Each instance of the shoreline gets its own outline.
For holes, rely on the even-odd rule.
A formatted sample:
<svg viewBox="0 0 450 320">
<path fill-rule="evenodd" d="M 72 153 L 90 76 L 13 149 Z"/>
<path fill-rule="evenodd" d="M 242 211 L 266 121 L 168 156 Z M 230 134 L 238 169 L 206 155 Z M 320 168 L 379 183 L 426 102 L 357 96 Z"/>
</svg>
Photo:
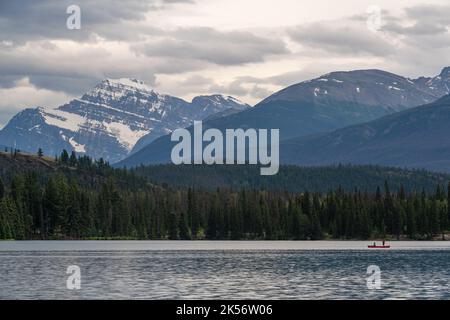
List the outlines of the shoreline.
<svg viewBox="0 0 450 320">
<path fill-rule="evenodd" d="M 111 251 L 115 252 L 120 251 L 128 252 L 137 251 L 220 251 L 228 252 L 235 251 L 317 251 L 361 250 L 372 252 L 389 252 L 401 250 L 450 250 L 450 241 L 390 241 L 386 243 L 392 246 L 388 249 L 371 249 L 367 247 L 374 242 L 367 241 L 353 241 L 345 240 L 329 241 L 325 240 L 311 241 L 266 241 L 262 240 L 250 241 L 245 241 L 233 240 L 227 241 L 213 240 L 215 241 L 201 240 L 188 241 L 182 240 L 69 240 L 57 241 L 59 240 L 34 240 L 30 241 L 23 240 L 19 241 L 6 241 L 0 242 L 0 252 L 17 251 L 25 252 L 28 251 L 52 252 L 61 251 Z"/>
</svg>

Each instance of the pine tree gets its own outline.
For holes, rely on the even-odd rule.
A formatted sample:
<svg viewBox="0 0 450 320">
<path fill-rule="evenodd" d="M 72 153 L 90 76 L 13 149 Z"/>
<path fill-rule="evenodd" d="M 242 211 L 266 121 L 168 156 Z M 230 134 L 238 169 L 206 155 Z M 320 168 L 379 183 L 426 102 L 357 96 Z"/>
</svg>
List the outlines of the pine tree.
<svg viewBox="0 0 450 320">
<path fill-rule="evenodd" d="M 191 236 L 187 221 L 186 216 L 182 211 L 180 215 L 179 218 L 178 228 L 179 230 L 179 236 L 181 240 L 190 240 L 191 238 Z"/>
<path fill-rule="evenodd" d="M 0 200 L 4 197 L 5 193 L 5 187 L 2 179 L 1 178 L 0 176 Z"/>
<path fill-rule="evenodd" d="M 416 234 L 417 230 L 416 223 L 416 213 L 415 208 L 413 204 L 413 200 L 412 199 L 408 201 L 407 200 L 406 213 L 406 230 L 407 234 L 410 239 L 416 239 Z"/>
<path fill-rule="evenodd" d="M 220 238 L 223 234 L 223 218 L 220 211 L 219 199 L 217 193 L 214 193 L 212 197 L 212 201 L 209 214 L 208 221 L 207 230 L 206 234 L 208 239 L 213 240 Z"/>
<path fill-rule="evenodd" d="M 72 151 L 69 159 L 69 165 L 73 167 L 77 165 L 77 159 L 75 151 Z"/>
<path fill-rule="evenodd" d="M 69 160 L 69 156 L 67 150 L 64 149 L 61 154 L 60 158 L 60 162 L 63 164 L 68 164 Z"/>
<path fill-rule="evenodd" d="M 448 184 L 447 201 L 447 219 L 450 223 L 450 181 Z"/>
<path fill-rule="evenodd" d="M 177 216 L 175 212 L 174 213 L 173 211 L 168 213 L 168 238 L 171 240 L 177 240 L 179 239 L 178 230 Z"/>
<path fill-rule="evenodd" d="M 200 228 L 201 222 L 198 209 L 195 191 L 196 190 L 192 188 L 188 188 L 188 196 L 187 194 L 188 200 L 187 198 L 188 205 L 187 212 L 187 216 L 192 234 L 193 237 L 196 238 Z"/>
<path fill-rule="evenodd" d="M 68 200 L 70 205 L 67 209 L 67 213 L 66 234 L 73 238 L 79 238 L 82 227 L 82 221 L 81 219 L 82 215 L 80 205 L 80 200 L 78 188 L 76 184 L 72 183 L 69 190 Z"/>
<path fill-rule="evenodd" d="M 6 198 L 5 198 L 0 201 L 0 239 L 13 239 L 13 227 L 11 224 L 11 219 L 9 209 L 10 209 L 6 200 Z"/>
<path fill-rule="evenodd" d="M 447 231 L 449 222 L 448 218 L 447 213 L 446 207 L 442 205 L 439 211 L 439 221 L 440 225 L 439 227 L 441 232 L 442 240 L 445 240 L 445 232 Z"/>
</svg>

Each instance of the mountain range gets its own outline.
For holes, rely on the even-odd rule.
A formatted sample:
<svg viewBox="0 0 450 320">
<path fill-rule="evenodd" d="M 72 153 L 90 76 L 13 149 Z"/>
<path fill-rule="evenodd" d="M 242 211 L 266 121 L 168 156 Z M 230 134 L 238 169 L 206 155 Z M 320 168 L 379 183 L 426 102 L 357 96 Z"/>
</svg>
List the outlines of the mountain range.
<svg viewBox="0 0 450 320">
<path fill-rule="evenodd" d="M 252 108 L 232 115 L 210 120 L 203 123 L 204 129 L 215 128 L 222 130 L 229 128 L 279 128 L 281 140 L 287 142 L 281 144 L 280 154 L 282 162 L 300 164 L 309 164 L 322 163 L 316 157 L 307 162 L 302 161 L 303 157 L 307 158 L 308 154 L 298 155 L 295 148 L 303 137 L 328 132 L 358 124 L 368 122 L 395 114 L 403 115 L 405 110 L 433 102 L 450 93 L 450 68 L 445 68 L 437 77 L 410 79 L 380 70 L 361 70 L 346 72 L 334 72 L 315 79 L 296 84 L 286 88 L 268 97 Z M 121 166 L 136 166 L 142 164 L 170 163 L 170 154 L 175 142 L 170 142 L 170 136 L 166 135 L 157 139 L 143 149 L 116 165 Z M 321 144 L 310 145 L 318 154 L 322 148 Z M 334 163 L 339 162 L 330 157 L 329 162 Z M 378 164 L 375 160 L 368 162 Z"/>
<path fill-rule="evenodd" d="M 82 96 L 54 109 L 43 107 L 27 109 L 16 115 L 0 132 L 0 144 L 35 153 L 41 147 L 47 155 L 58 154 L 64 149 L 98 158 L 103 158 L 118 166 L 134 167 L 143 164 L 169 163 L 171 151 L 175 143 L 170 141 L 170 134 L 174 129 L 187 127 L 191 131 L 193 120 L 203 120 L 203 129 L 254 128 L 280 129 L 280 158 L 282 164 L 323 165 L 342 163 L 371 164 L 412 167 L 449 172 L 450 140 L 446 139 L 450 117 L 450 66 L 434 77 L 423 77 L 411 79 L 380 70 L 360 70 L 344 72 L 333 72 L 314 79 L 295 84 L 273 94 L 252 107 L 232 97 L 221 95 L 197 96 L 190 102 L 171 96 L 157 93 L 141 81 L 134 79 L 106 79 Z"/>
<path fill-rule="evenodd" d="M 63 149 L 89 155 L 95 158 L 103 158 L 113 163 L 121 160 L 131 153 L 138 150 L 158 137 L 169 133 L 176 128 L 187 127 L 195 120 L 201 120 L 213 114 L 231 109 L 240 111 L 251 107 L 230 96 L 216 95 L 195 97 L 190 103 L 182 99 L 167 95 L 157 93 L 141 81 L 134 79 L 127 79 L 105 79 L 91 90 L 77 99 L 54 109 L 42 107 L 26 109 L 15 116 L 8 123 L 0 132 L 0 145 L 9 146 L 21 150 L 35 153 L 41 147 L 46 155 L 59 154 Z"/>
<path fill-rule="evenodd" d="M 420 168 L 437 171 L 450 172 L 450 94 L 433 103 L 397 113 L 363 124 L 351 126 L 328 133 L 285 140 L 280 144 L 280 161 L 285 164 L 314 165 L 347 164 L 374 164 L 399 167 Z"/>
</svg>

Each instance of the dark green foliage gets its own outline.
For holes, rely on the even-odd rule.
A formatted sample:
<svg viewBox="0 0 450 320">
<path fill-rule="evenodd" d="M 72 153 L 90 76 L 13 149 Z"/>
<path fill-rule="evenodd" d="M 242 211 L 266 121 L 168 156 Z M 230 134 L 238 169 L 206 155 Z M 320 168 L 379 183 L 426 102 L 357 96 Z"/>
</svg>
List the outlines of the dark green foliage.
<svg viewBox="0 0 450 320">
<path fill-rule="evenodd" d="M 251 165 L 218 165 L 214 166 L 202 165 L 155 165 L 153 166 L 143 166 L 132 169 L 136 174 L 146 177 L 155 183 L 163 185 L 167 184 L 173 187 L 186 188 L 193 187 L 214 190 L 218 188 L 227 188 L 235 190 L 246 188 L 250 189 L 301 192 L 307 191 L 324 193 L 332 189 L 342 188 L 347 191 L 353 191 L 355 188 L 372 192 L 379 186 L 383 186 L 386 180 L 391 187 L 397 189 L 402 188 L 403 192 L 412 192 L 424 188 L 428 193 L 435 192 L 437 184 L 445 185 L 450 179 L 450 174 L 434 173 L 423 170 L 412 170 L 366 165 L 362 166 L 352 165 L 344 165 L 321 167 L 281 166 L 278 174 L 274 176 L 261 176 L 259 166 Z"/>
<path fill-rule="evenodd" d="M 0 176 L 0 200 L 4 197 L 5 191 L 5 187 L 2 179 Z"/>
<path fill-rule="evenodd" d="M 69 165 L 72 166 L 76 166 L 77 164 L 77 160 L 76 153 L 73 151 L 72 150 L 69 160 Z"/>
<path fill-rule="evenodd" d="M 0 239 L 84 239 L 92 238 L 155 239 L 287 239 L 291 240 L 348 239 L 394 238 L 429 239 L 446 235 L 449 227 L 449 216 L 450 184 L 446 195 L 442 185 L 417 192 L 402 184 L 395 188 L 390 181 L 381 182 L 382 188 L 376 186 L 371 189 L 330 187 L 328 192 L 306 189 L 301 192 L 259 188 L 219 188 L 215 189 L 163 187 L 151 184 L 135 172 L 112 168 L 104 160 L 93 161 L 87 157 L 66 157 L 63 153 L 58 161 L 60 166 L 55 170 L 7 171 L 0 181 Z"/>
<path fill-rule="evenodd" d="M 61 153 L 60 159 L 61 163 L 66 164 L 68 164 L 69 160 L 69 156 L 67 151 L 66 150 L 62 150 L 64 151 Z"/>
</svg>

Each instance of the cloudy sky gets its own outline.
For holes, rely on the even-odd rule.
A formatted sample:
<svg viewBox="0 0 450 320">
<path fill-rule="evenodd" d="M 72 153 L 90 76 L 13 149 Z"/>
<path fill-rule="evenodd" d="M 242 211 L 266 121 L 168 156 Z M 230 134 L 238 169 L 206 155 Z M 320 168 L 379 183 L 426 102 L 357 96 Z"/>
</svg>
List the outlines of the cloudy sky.
<svg viewBox="0 0 450 320">
<path fill-rule="evenodd" d="M 127 77 L 138 78 L 153 86 L 157 91 L 189 99 L 198 94 L 220 93 L 233 95 L 252 105 L 280 88 L 332 71 L 373 68 L 383 69 L 409 77 L 437 75 L 444 66 L 450 65 L 450 5 L 448 0 L 342 0 L 338 2 L 333 0 L 132 0 L 77 0 L 18 0 L 12 1 L 0 0 L 0 128 L 20 109 L 33 106 L 56 106 L 81 94 L 106 77 L 112 78 Z M 66 26 L 67 6 L 77 4 L 81 10 L 81 30 L 69 30 Z"/>
</svg>

